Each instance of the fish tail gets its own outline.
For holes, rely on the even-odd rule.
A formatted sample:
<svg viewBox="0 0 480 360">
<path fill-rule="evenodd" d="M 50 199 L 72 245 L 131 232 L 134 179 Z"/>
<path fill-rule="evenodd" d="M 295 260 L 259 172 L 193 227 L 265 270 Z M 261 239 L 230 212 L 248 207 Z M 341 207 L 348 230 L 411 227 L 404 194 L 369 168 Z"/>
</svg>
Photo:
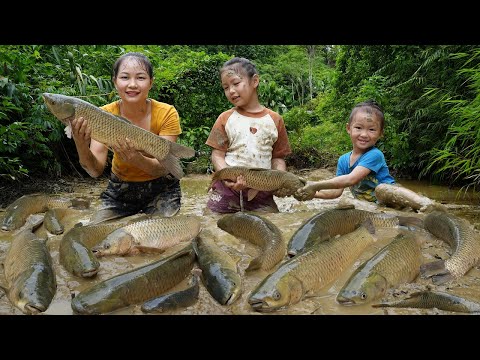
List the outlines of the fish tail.
<svg viewBox="0 0 480 360">
<path fill-rule="evenodd" d="M 245 270 L 245 272 L 249 272 L 255 270 L 260 269 L 262 264 L 261 259 L 257 258 L 253 259 Z"/>
<path fill-rule="evenodd" d="M 171 154 L 168 154 L 161 162 L 165 168 L 166 169 L 175 177 L 180 180 L 184 175 L 183 169 L 179 159 Z"/>
<path fill-rule="evenodd" d="M 424 224 L 422 219 L 412 216 L 398 216 L 399 224 L 401 226 L 411 226 L 419 228 L 424 228 Z"/>
<path fill-rule="evenodd" d="M 170 153 L 176 157 L 179 158 L 190 158 L 195 156 L 195 150 L 191 148 L 175 142 L 170 143 Z"/>
<path fill-rule="evenodd" d="M 445 274 L 441 274 L 432 276 L 432 280 L 433 284 L 438 285 L 444 284 L 445 283 L 454 279 L 454 276 L 449 272 Z"/>
<path fill-rule="evenodd" d="M 434 261 L 429 263 L 423 264 L 420 267 L 420 274 L 421 278 L 425 279 L 433 276 L 437 276 L 449 274 L 449 271 L 446 269 L 444 260 L 437 260 L 439 261 Z"/>
</svg>

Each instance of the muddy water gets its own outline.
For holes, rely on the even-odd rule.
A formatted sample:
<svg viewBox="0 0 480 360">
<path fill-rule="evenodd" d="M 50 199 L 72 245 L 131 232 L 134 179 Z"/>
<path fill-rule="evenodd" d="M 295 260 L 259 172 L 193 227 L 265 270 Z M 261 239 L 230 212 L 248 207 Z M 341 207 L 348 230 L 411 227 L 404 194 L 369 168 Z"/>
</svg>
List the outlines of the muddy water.
<svg viewBox="0 0 480 360">
<path fill-rule="evenodd" d="M 269 274 L 264 271 L 256 271 L 247 275 L 243 272 L 251 260 L 259 254 L 259 249 L 246 241 L 238 239 L 218 228 L 216 224 L 221 215 L 203 215 L 207 197 L 207 190 L 210 178 L 206 175 L 189 175 L 182 179 L 181 183 L 183 194 L 181 214 L 194 214 L 202 217 L 202 226 L 210 230 L 219 246 L 236 260 L 243 279 L 243 294 L 234 304 L 227 306 L 218 305 L 201 283 L 199 299 L 195 304 L 185 309 L 171 311 L 166 314 L 239 314 L 262 315 L 251 310 L 247 300 L 250 293 L 262 279 Z M 119 257 L 105 257 L 100 259 L 101 266 L 98 275 L 92 279 L 82 279 L 69 274 L 59 263 L 58 249 L 62 235 L 52 236 L 42 227 L 36 231 L 38 235 L 48 238 L 47 244 L 54 262 L 57 282 L 57 292 L 49 308 L 44 314 L 72 314 L 71 303 L 71 296 L 98 282 L 167 256 L 180 249 L 183 245 L 176 246 L 159 255 L 144 254 L 139 256 Z M 351 268 L 345 271 L 333 282 L 312 296 L 284 310 L 273 312 L 268 315 L 336 314 L 358 315 L 377 314 L 450 314 L 447 312 L 434 309 L 388 309 L 374 308 L 369 305 L 345 306 L 340 305 L 335 301 L 336 295 L 355 269 L 389 242 L 396 235 L 398 230 L 379 229 L 377 233 L 377 242 L 363 253 L 355 262 Z M 271 221 L 281 229 L 286 243 L 303 222 L 322 210 L 336 207 L 340 201 L 349 201 L 359 209 L 422 217 L 421 214 L 397 211 L 372 204 L 354 200 L 349 192 L 345 191 L 340 199 L 299 202 L 293 198 L 275 198 L 281 213 L 261 215 Z M 402 185 L 446 204 L 451 212 L 470 221 L 473 225 L 480 226 L 480 201 L 478 195 L 470 192 L 459 196 L 458 190 L 412 181 L 401 181 Z M 480 269 L 476 267 L 462 278 L 442 286 L 434 286 L 431 281 L 418 278 L 412 283 L 402 285 L 395 289 L 390 289 L 384 299 L 388 301 L 400 298 L 411 292 L 429 288 L 447 291 L 474 299 L 480 299 Z M 76 222 L 87 223 L 93 211 L 98 204 L 98 197 L 106 185 L 106 181 L 99 181 L 96 186 L 80 185 L 75 189 L 75 193 L 60 193 L 60 195 L 88 198 L 92 202 L 91 209 L 73 212 L 63 221 L 67 232 Z M 424 263 L 439 258 L 446 258 L 450 255 L 448 246 L 423 230 L 415 230 L 416 234 L 422 242 L 422 254 Z M 12 235 L 6 232 L 0 232 L 0 260 L 3 260 L 10 243 Z M 23 314 L 9 303 L 9 299 L 5 296 L 0 299 L 0 314 Z M 116 311 L 111 314 L 142 314 L 139 304 Z M 171 290 L 185 288 L 187 279 Z M 4 217 L 0 211 L 0 220 Z"/>
</svg>

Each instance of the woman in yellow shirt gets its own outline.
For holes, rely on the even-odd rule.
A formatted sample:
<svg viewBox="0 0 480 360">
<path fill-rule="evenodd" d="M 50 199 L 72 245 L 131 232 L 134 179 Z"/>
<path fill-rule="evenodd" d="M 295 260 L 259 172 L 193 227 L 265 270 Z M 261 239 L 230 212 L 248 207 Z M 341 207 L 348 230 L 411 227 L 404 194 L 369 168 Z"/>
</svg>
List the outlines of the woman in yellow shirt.
<svg viewBox="0 0 480 360">
<path fill-rule="evenodd" d="M 181 192 L 179 180 L 170 174 L 158 160 L 134 149 L 134 144 L 128 139 L 117 139 L 116 144 L 112 146 L 113 154 L 111 173 L 107 188 L 101 195 L 102 203 L 99 210 L 92 216 L 90 224 L 143 212 L 149 214 L 160 214 L 167 217 L 175 215 L 180 208 Z M 134 124 L 152 132 L 175 143 L 181 131 L 179 116 L 175 108 L 171 105 L 148 98 L 154 80 L 152 64 L 146 56 L 137 52 L 130 52 L 119 57 L 114 64 L 112 80 L 121 100 L 100 107 L 111 113 L 124 117 Z M 72 120 L 72 132 L 81 165 L 90 176 L 97 177 L 103 173 L 107 161 L 108 149 L 105 145 L 91 138 L 91 130 L 86 119 L 81 117 Z"/>
</svg>

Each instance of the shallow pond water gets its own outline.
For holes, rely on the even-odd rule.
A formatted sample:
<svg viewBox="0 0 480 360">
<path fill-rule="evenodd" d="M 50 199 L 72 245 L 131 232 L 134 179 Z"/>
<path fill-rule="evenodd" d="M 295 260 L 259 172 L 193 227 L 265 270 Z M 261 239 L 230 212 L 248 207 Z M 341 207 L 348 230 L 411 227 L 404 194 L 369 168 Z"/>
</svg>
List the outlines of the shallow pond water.
<svg viewBox="0 0 480 360">
<path fill-rule="evenodd" d="M 223 306 L 217 303 L 201 283 L 198 302 L 187 308 L 171 311 L 164 314 L 181 314 L 228 315 L 237 314 L 264 315 L 252 310 L 247 301 L 249 295 L 259 282 L 275 269 L 268 272 L 260 271 L 245 274 L 245 270 L 252 258 L 259 254 L 259 250 L 256 246 L 235 237 L 218 228 L 216 224 L 222 215 L 203 214 L 208 195 L 207 191 L 210 180 L 209 175 L 188 175 L 181 180 L 183 197 L 180 214 L 192 214 L 202 217 L 202 228 L 208 228 L 215 237 L 216 243 L 236 260 L 243 280 L 243 291 L 241 297 L 231 305 Z M 339 291 L 355 269 L 389 242 L 399 231 L 395 229 L 378 229 L 376 243 L 366 249 L 350 268 L 341 273 L 339 277 L 317 293 L 286 309 L 273 312 L 267 315 L 306 314 L 329 315 L 438 314 L 451 314 L 437 309 L 420 309 L 374 308 L 369 305 L 344 306 L 337 303 L 335 299 Z M 47 244 L 54 262 L 57 282 L 57 292 L 50 306 L 42 315 L 55 314 L 72 314 L 71 303 L 71 296 L 100 281 L 169 255 L 178 250 L 185 245 L 179 245 L 157 255 L 145 254 L 134 256 L 113 256 L 100 258 L 101 268 L 94 279 L 82 279 L 68 273 L 59 263 L 58 246 L 63 235 L 51 235 L 42 227 L 35 232 L 40 236 L 48 237 Z M 270 220 L 281 229 L 286 244 L 302 223 L 322 210 L 336 207 L 340 201 L 348 201 L 360 209 L 421 217 L 424 215 L 405 211 L 399 211 L 352 199 L 350 192 L 346 190 L 340 199 L 328 200 L 314 200 L 299 202 L 292 197 L 276 198 L 280 213 L 260 214 Z M 478 195 L 470 192 L 458 197 L 458 190 L 414 181 L 399 181 L 402 185 L 443 203 L 457 216 L 467 219 L 473 225 L 480 226 L 480 204 Z M 435 286 L 428 280 L 417 278 L 413 283 L 401 285 L 396 289 L 389 290 L 383 300 L 393 300 L 415 291 L 429 288 L 443 290 L 474 299 L 480 299 L 480 270 L 476 266 L 462 278 L 448 283 L 442 286 Z M 87 223 L 93 211 L 98 204 L 98 197 L 106 186 L 106 180 L 99 180 L 95 186 L 80 184 L 73 193 L 62 193 L 58 194 L 70 197 L 82 197 L 91 200 L 91 207 L 87 210 L 74 211 L 64 219 L 66 232 L 77 222 Z M 418 229 L 415 234 L 422 240 L 422 250 L 423 262 L 428 262 L 438 258 L 447 259 L 450 249 L 446 244 L 424 230 Z M 22 314 L 20 310 L 11 305 L 7 297 L 3 296 L 0 300 L 0 314 Z M 0 257 L 2 261 L 10 243 L 12 234 L 0 230 Z M 142 314 L 139 303 L 112 313 L 113 314 Z M 185 288 L 187 279 L 171 290 Z M 4 216 L 0 211 L 0 222 Z M 316 178 L 307 175 L 308 180 Z"/>
</svg>

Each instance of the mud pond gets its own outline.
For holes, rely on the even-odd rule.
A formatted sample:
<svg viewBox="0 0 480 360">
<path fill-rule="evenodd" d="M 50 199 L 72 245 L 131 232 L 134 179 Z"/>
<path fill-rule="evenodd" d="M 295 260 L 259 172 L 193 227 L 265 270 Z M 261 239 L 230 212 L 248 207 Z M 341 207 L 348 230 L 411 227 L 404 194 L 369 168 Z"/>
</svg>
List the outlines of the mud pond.
<svg viewBox="0 0 480 360">
<path fill-rule="evenodd" d="M 255 315 L 260 316 L 291 315 L 361 315 L 454 314 L 437 309 L 373 308 L 368 304 L 364 305 L 346 306 L 338 304 L 335 299 L 339 291 L 355 269 L 389 242 L 398 233 L 397 229 L 378 229 L 377 234 L 377 242 L 366 249 L 350 268 L 346 270 L 334 281 L 315 294 L 284 310 L 275 311 L 267 314 L 254 311 L 247 302 L 248 296 L 258 283 L 270 273 L 260 270 L 245 274 L 244 270 L 252 259 L 258 255 L 260 250 L 256 246 L 235 237 L 218 228 L 216 224 L 221 215 L 203 215 L 208 196 L 207 191 L 210 180 L 210 175 L 188 175 L 181 180 L 183 195 L 180 214 L 192 214 L 202 217 L 202 228 L 207 228 L 214 234 L 217 244 L 237 261 L 243 281 L 243 291 L 241 297 L 231 305 L 226 306 L 218 304 L 201 283 L 199 298 L 195 304 L 185 308 L 159 314 L 206 315 Z M 178 245 L 161 254 L 148 254 L 120 257 L 113 256 L 100 258 L 101 265 L 97 276 L 91 279 L 78 278 L 66 271 L 59 262 L 59 244 L 63 235 L 53 235 L 47 232 L 42 225 L 36 232 L 39 236 L 48 238 L 47 244 L 53 259 L 56 274 L 57 286 L 56 294 L 48 309 L 40 315 L 72 315 L 71 302 L 72 294 L 76 294 L 98 282 L 167 256 L 179 250 L 185 245 Z M 398 211 L 353 199 L 350 192 L 346 190 L 340 199 L 330 200 L 321 200 L 317 199 L 301 202 L 291 197 L 275 199 L 281 212 L 261 215 L 270 220 L 281 229 L 286 243 L 303 222 L 324 209 L 335 208 L 340 201 L 349 201 L 358 209 L 421 217 L 424 215 L 405 211 Z M 473 225 L 480 229 L 480 199 L 478 194 L 451 189 L 445 186 L 433 186 L 421 181 L 398 181 L 406 187 L 440 202 L 446 205 L 451 213 L 466 219 Z M 418 278 L 413 282 L 388 291 L 383 300 L 389 301 L 405 297 L 409 293 L 429 289 L 441 290 L 480 301 L 480 267 L 474 267 L 462 278 L 437 286 L 432 284 L 431 280 Z M 91 202 L 90 209 L 74 212 L 64 219 L 65 233 L 77 222 L 88 223 L 90 216 L 98 204 L 98 197 L 106 186 L 106 179 L 93 182 L 79 183 L 72 193 L 59 193 L 55 195 L 88 198 Z M 429 262 L 439 258 L 444 259 L 448 258 L 450 249 L 446 243 L 437 239 L 425 230 L 419 229 L 417 234 L 422 240 L 422 250 L 423 262 Z M 14 307 L 9 301 L 6 295 L 0 298 L 0 314 L 22 315 L 21 311 Z M 11 241 L 11 234 L 0 230 L 0 262 L 4 258 Z M 136 315 L 143 315 L 139 304 L 112 312 L 111 314 Z M 310 180 L 317 180 L 323 176 L 315 172 L 311 172 L 303 176 Z M 171 290 L 182 289 L 189 282 L 187 278 Z M 0 222 L 3 218 L 5 209 L 0 209 Z"/>
</svg>

